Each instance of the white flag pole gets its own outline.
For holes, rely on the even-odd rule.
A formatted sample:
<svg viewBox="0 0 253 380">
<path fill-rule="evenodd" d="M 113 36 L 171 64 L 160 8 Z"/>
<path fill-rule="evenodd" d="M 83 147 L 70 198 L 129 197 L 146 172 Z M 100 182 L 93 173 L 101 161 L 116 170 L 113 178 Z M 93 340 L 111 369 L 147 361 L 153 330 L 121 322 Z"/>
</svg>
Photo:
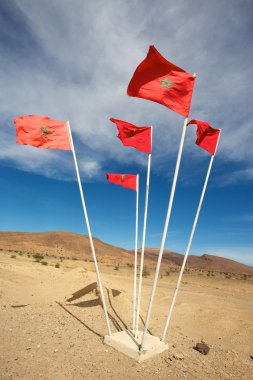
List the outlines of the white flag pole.
<svg viewBox="0 0 253 380">
<path fill-rule="evenodd" d="M 207 185 L 214 158 L 216 153 L 217 148 L 221 132 L 221 129 L 220 131 L 214 155 L 212 155 L 210 160 L 208 169 L 206 177 L 202 191 L 198 207 L 195 217 L 192 229 L 188 243 L 182 266 L 180 272 L 178 280 L 176 286 L 172 302 L 169 311 L 162 337 L 161 341 L 164 341 L 166 336 L 170 321 L 172 313 L 176 300 L 176 299 L 180 285 L 184 270 L 187 260 L 188 255 L 191 245 L 195 231 L 199 215 L 202 205 Z"/>
<path fill-rule="evenodd" d="M 67 123 L 69 136 L 71 148 L 72 150 L 75 167 L 77 178 L 80 193 L 83 209 L 85 219 L 89 238 L 92 254 L 95 266 L 100 294 L 103 308 L 108 329 L 108 332 L 110 336 L 112 334 L 111 330 L 108 314 L 103 291 L 97 260 L 91 232 L 88 216 L 82 188 L 77 161 L 75 151 L 71 130 L 69 121 Z"/>
<path fill-rule="evenodd" d="M 139 321 L 140 309 L 141 300 L 142 282 L 143 269 L 144 259 L 144 252 L 145 248 L 146 230 L 147 216 L 148 206 L 149 188 L 150 176 L 151 156 L 149 153 L 148 158 L 147 172 L 146 187 L 146 196 L 145 201 L 144 220 L 143 228 L 142 245 L 141 253 L 140 270 L 139 281 L 138 296 L 137 311 L 136 315 L 135 336 L 137 338 Z M 152 146 L 152 125 L 151 127 L 151 148 Z"/>
<path fill-rule="evenodd" d="M 160 267 L 166 239 L 168 228 L 170 217 L 173 201 L 177 180 L 179 169 L 182 153 L 188 118 L 185 118 L 182 131 L 180 143 L 178 153 L 176 165 L 174 175 L 171 192 L 168 207 L 164 228 L 161 245 L 158 257 L 155 275 L 152 289 L 150 299 L 147 315 L 144 328 L 141 345 L 140 346 L 140 351 L 143 351 L 149 323 L 153 302 L 157 284 L 159 273 Z"/>
<path fill-rule="evenodd" d="M 139 193 L 139 175 L 137 175 L 136 182 L 136 215 L 135 234 L 135 244 L 134 263 L 134 277 L 133 304 L 133 332 L 135 328 L 136 318 L 136 303 L 137 283 L 137 264 L 138 244 L 138 213 Z"/>
</svg>

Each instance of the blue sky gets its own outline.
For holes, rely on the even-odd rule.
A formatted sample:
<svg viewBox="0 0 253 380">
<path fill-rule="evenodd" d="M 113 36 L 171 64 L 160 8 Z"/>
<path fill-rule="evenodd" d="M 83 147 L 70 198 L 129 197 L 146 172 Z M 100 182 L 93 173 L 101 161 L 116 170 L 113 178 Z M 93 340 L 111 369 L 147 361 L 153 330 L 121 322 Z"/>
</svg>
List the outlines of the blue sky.
<svg viewBox="0 0 253 380">
<path fill-rule="evenodd" d="M 149 45 L 153 44 L 170 61 L 191 73 L 196 72 L 197 76 L 190 117 L 208 121 L 214 128 L 222 128 L 222 135 L 196 232 L 191 249 L 192 254 L 210 253 L 230 258 L 253 265 L 253 248 L 252 163 L 253 111 L 252 107 L 253 89 L 251 82 L 253 71 L 252 25 L 253 1 L 155 1 L 84 1 L 46 0 L 42 2 L 29 0 L 16 1 L 1 1 L 0 8 L 1 33 L 0 38 L 0 177 L 1 207 L 0 230 L 5 231 L 34 231 L 65 230 L 86 233 L 71 152 L 51 151 L 16 145 L 13 118 L 18 115 L 39 114 L 62 120 L 70 119 L 93 234 L 106 242 L 130 249 L 134 246 L 135 195 L 133 191 L 106 183 L 105 172 L 140 173 L 141 184 L 140 201 L 140 232 L 142 226 L 147 156 L 131 148 L 124 148 L 116 137 L 116 130 L 108 118 L 115 117 L 139 125 L 154 125 L 147 240 L 147 247 L 159 247 L 165 218 L 183 120 L 181 116 L 158 104 L 126 96 L 126 88 L 135 68 L 146 55 Z M 187 132 L 167 240 L 165 248 L 184 253 L 187 243 L 210 158 L 209 154 L 195 146 L 195 126 L 189 126 Z"/>
</svg>

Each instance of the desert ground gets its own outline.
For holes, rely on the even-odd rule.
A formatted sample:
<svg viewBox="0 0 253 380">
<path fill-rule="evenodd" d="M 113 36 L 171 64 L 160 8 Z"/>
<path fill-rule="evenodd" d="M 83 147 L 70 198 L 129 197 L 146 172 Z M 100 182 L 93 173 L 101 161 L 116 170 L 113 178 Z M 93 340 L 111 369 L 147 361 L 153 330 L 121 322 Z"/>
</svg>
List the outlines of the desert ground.
<svg viewBox="0 0 253 380">
<path fill-rule="evenodd" d="M 169 349 L 160 355 L 140 364 L 125 356 L 103 343 L 103 337 L 107 332 L 104 316 L 96 284 L 96 278 L 94 263 L 86 261 L 51 257 L 47 257 L 46 261 L 29 254 L 13 253 L 4 250 L 0 251 L 0 284 L 1 332 L 0 379 L 172 379 L 253 379 L 253 285 L 252 276 L 233 276 L 194 270 L 184 275 L 183 280 L 167 337 Z M 115 332 L 131 326 L 133 269 L 128 265 L 117 266 L 100 263 L 101 272 L 112 329 Z M 172 271 L 160 277 L 150 325 L 150 332 L 160 337 L 178 274 Z M 153 270 L 144 278 L 141 316 L 145 317 L 154 274 Z M 192 348 L 203 340 L 210 348 L 209 353 L 204 356 Z"/>
</svg>

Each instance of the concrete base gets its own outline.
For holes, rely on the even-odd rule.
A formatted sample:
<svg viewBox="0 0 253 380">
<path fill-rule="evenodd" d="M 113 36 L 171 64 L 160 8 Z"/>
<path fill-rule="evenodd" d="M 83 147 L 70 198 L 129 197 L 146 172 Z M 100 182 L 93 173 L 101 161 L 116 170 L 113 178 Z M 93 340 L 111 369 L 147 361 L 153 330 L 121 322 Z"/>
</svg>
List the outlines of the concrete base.
<svg viewBox="0 0 253 380">
<path fill-rule="evenodd" d="M 147 334 L 145 344 L 144 351 L 140 352 L 139 349 L 142 338 L 142 332 L 139 332 L 137 340 L 135 339 L 132 331 L 127 330 L 114 333 L 110 336 L 106 335 L 104 338 L 104 343 L 116 349 L 124 354 L 140 363 L 141 362 L 154 356 L 159 354 L 168 349 L 168 345 L 161 341 L 158 337 Z"/>
</svg>

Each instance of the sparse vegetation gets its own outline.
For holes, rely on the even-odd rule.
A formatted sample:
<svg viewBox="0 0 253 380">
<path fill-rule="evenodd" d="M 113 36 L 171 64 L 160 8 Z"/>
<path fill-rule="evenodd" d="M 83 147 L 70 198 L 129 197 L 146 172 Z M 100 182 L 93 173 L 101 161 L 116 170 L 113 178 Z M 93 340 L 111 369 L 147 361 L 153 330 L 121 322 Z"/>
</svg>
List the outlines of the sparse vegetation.
<svg viewBox="0 0 253 380">
<path fill-rule="evenodd" d="M 58 263 L 56 263 L 55 266 L 55 268 L 60 268 L 60 264 Z"/>
<path fill-rule="evenodd" d="M 79 260 L 75 257 L 73 257 L 72 260 Z"/>
<path fill-rule="evenodd" d="M 44 256 L 42 254 L 38 253 L 35 253 L 32 255 L 36 262 L 39 262 L 44 259 Z"/>
<path fill-rule="evenodd" d="M 119 267 L 120 269 L 119 264 L 118 264 L 114 266 L 114 270 L 119 271 Z"/>
<path fill-rule="evenodd" d="M 150 271 L 145 265 L 143 268 L 143 277 L 148 277 L 150 275 Z"/>
<path fill-rule="evenodd" d="M 127 263 L 127 266 L 130 268 L 134 268 L 134 264 L 130 263 Z"/>
<path fill-rule="evenodd" d="M 170 271 L 166 271 L 166 276 L 170 276 Z"/>
<path fill-rule="evenodd" d="M 11 255 L 11 258 L 15 259 L 16 257 L 16 255 Z"/>
<path fill-rule="evenodd" d="M 41 261 L 41 264 L 44 265 L 48 265 L 48 262 L 44 261 Z"/>
</svg>

